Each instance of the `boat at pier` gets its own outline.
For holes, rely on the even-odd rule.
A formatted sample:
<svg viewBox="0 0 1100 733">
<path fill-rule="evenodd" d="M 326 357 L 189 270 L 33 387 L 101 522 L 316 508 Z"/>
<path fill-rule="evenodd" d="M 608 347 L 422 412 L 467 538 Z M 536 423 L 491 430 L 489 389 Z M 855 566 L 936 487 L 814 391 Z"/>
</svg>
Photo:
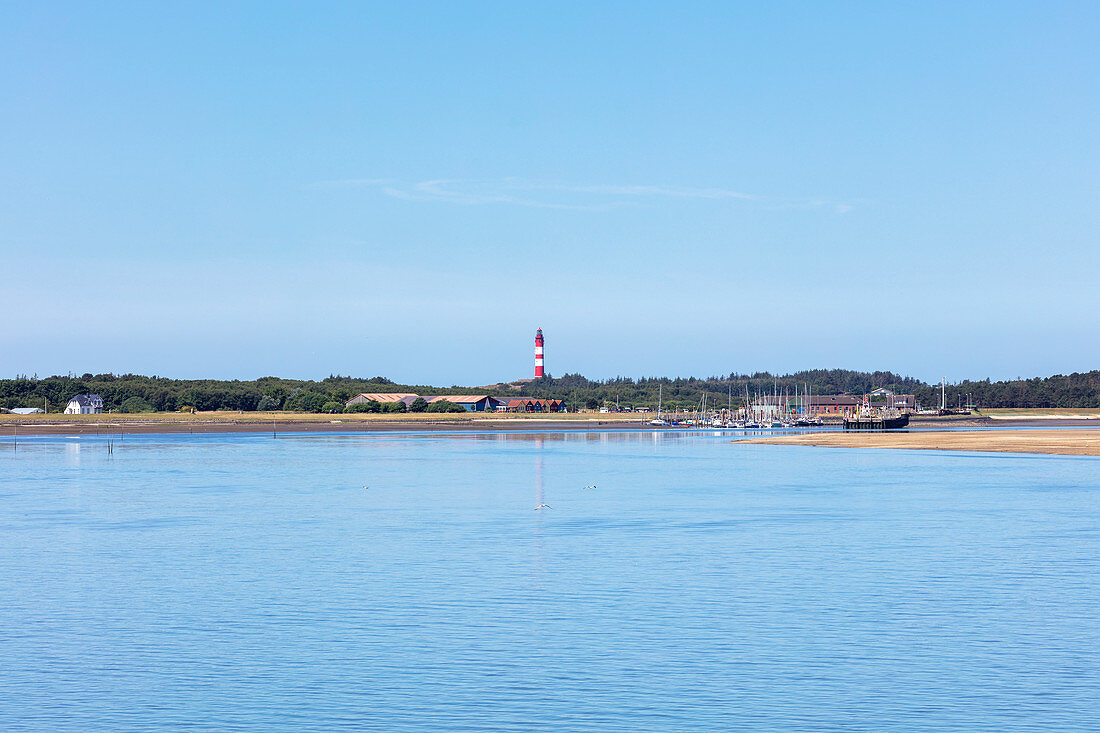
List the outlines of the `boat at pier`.
<svg viewBox="0 0 1100 733">
<path fill-rule="evenodd" d="M 883 406 L 871 406 L 869 396 L 864 396 L 863 403 L 854 417 L 844 417 L 843 426 L 845 431 L 876 431 L 900 429 L 909 426 L 909 416 L 908 412 L 897 409 L 890 394 L 887 405 Z"/>
<path fill-rule="evenodd" d="M 894 417 L 867 415 L 844 419 L 843 426 L 845 431 L 857 430 L 870 431 L 899 429 L 909 426 L 909 414 L 902 414 Z"/>
</svg>

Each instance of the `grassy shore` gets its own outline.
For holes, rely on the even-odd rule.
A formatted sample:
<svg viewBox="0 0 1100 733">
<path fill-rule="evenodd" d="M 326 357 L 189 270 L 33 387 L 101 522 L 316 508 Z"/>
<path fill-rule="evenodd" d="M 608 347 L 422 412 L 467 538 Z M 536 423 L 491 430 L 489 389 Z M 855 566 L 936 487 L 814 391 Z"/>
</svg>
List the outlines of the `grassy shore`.
<svg viewBox="0 0 1100 733">
<path fill-rule="evenodd" d="M 188 432 L 195 433 L 239 432 L 272 432 L 416 430 L 459 430 L 464 429 L 515 430 L 554 427 L 573 429 L 643 426 L 653 415 L 623 413 L 619 414 L 584 413 L 572 414 L 456 413 L 318 414 L 314 413 L 214 411 L 210 412 L 77 415 L 49 414 L 27 415 L 0 414 L 0 435 L 67 434 Z M 1021 428 L 1054 424 L 1059 421 L 1068 426 L 1086 426 L 1093 420 L 1100 421 L 1100 410 L 1025 409 L 1021 410 L 992 410 L 971 416 L 916 416 L 914 425 L 933 428 L 973 425 L 1009 424 L 1014 420 Z M 811 434 L 791 437 L 798 439 L 823 437 Z M 853 435 L 858 440 L 865 435 Z"/>
<path fill-rule="evenodd" d="M 151 433 L 168 432 L 214 433 L 219 432 L 273 432 L 384 430 L 521 429 L 553 426 L 572 427 L 636 425 L 648 418 L 640 414 L 608 414 L 590 413 L 568 414 L 455 413 L 321 414 L 313 413 L 216 411 L 212 412 L 75 415 L 51 414 L 29 415 L 0 414 L 0 434 L 93 434 L 107 432 Z"/>
<path fill-rule="evenodd" d="M 750 439 L 736 442 L 760 444 L 818 446 L 824 447 L 999 452 L 1099 456 L 1100 452 L 1100 429 L 1028 430 L 944 431 L 882 433 L 860 432 L 813 433 Z"/>
<path fill-rule="evenodd" d="M 981 414 L 995 420 L 1100 420 L 1100 408 L 1013 408 L 1011 409 L 991 409 L 983 410 Z"/>
</svg>

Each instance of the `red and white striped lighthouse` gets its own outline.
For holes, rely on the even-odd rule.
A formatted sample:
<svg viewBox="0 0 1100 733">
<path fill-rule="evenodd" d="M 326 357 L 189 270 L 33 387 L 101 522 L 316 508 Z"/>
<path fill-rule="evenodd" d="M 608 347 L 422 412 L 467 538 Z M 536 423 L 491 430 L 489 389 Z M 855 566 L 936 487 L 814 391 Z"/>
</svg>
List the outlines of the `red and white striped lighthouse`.
<svg viewBox="0 0 1100 733">
<path fill-rule="evenodd" d="M 534 375 L 536 379 L 544 377 L 544 340 L 541 328 L 536 331 L 535 342 L 535 368 Z"/>
</svg>

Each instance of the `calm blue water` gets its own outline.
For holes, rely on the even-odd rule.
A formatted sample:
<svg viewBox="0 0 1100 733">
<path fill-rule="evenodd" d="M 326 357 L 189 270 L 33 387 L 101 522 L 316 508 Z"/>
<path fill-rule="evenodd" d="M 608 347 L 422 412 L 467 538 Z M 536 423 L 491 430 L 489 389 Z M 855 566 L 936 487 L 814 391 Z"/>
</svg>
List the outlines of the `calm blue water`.
<svg viewBox="0 0 1100 733">
<path fill-rule="evenodd" d="M 624 433 L 488 435 L 127 436 L 109 457 L 103 438 L 40 438 L 0 444 L 0 731 L 944 731 L 1096 731 L 1100 723 L 1100 459 L 734 445 L 719 435 Z"/>
</svg>

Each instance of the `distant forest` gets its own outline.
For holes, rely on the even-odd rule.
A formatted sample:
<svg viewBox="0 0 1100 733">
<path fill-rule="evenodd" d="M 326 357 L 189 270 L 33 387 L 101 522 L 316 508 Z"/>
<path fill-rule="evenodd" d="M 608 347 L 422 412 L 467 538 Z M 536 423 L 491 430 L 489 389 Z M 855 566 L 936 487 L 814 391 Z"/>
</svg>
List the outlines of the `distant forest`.
<svg viewBox="0 0 1100 733">
<path fill-rule="evenodd" d="M 810 370 L 779 376 L 765 372 L 700 378 L 619 378 L 597 381 L 575 374 L 487 387 L 437 387 L 398 384 L 382 376 L 368 379 L 334 376 L 318 381 L 266 377 L 250 381 L 185 380 L 135 375 L 93 374 L 0 380 L 0 408 L 48 406 L 51 412 L 61 412 L 70 398 L 80 393 L 99 393 L 108 409 L 118 412 L 176 411 L 189 407 L 199 410 L 277 410 L 316 412 L 339 411 L 346 400 L 361 392 L 410 392 L 422 395 L 486 393 L 502 399 L 511 396 L 550 397 L 564 399 L 569 410 L 619 405 L 623 408 L 656 406 L 660 389 L 666 410 L 694 407 L 705 391 L 717 407 L 726 401 L 728 391 L 732 391 L 734 406 L 743 404 L 746 388 L 750 395 L 800 392 L 809 387 L 813 394 L 863 394 L 883 386 L 900 394 L 914 394 L 924 407 L 939 406 L 939 386 L 889 372 L 862 372 L 846 370 Z M 968 395 L 979 408 L 1095 408 L 1100 407 L 1100 371 L 1005 381 L 968 381 L 947 385 L 947 401 L 949 408 L 965 402 Z"/>
</svg>

